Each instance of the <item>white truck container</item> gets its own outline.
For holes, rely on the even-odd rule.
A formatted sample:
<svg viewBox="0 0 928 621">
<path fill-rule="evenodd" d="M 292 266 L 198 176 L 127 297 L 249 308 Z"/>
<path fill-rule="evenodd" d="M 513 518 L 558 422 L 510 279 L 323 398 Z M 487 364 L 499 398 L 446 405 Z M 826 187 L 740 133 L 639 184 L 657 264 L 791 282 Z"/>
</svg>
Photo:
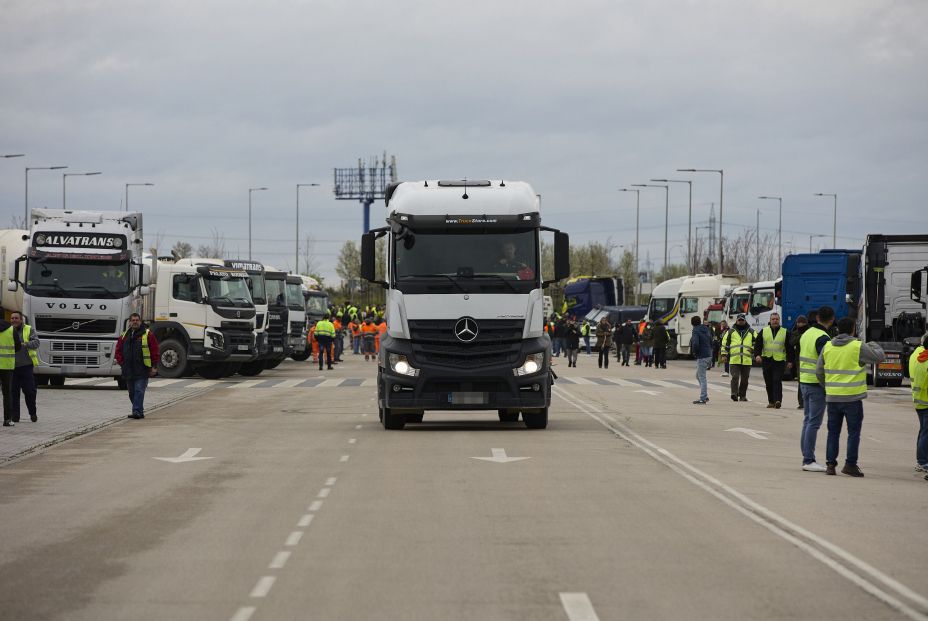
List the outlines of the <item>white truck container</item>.
<svg viewBox="0 0 928 621">
<path fill-rule="evenodd" d="M 22 311 L 40 339 L 36 376 L 39 383 L 64 384 L 66 377 L 111 376 L 118 379 L 122 371 L 115 361 L 115 345 L 132 312 L 141 312 L 143 296 L 148 295 L 149 268 L 143 261 L 142 214 L 123 212 L 58 210 L 33 208 L 31 214 L 27 246 L 23 255 L 8 258 L 13 264 L 7 292 L 23 291 Z"/>
<path fill-rule="evenodd" d="M 679 311 L 675 319 L 677 342 L 677 352 L 681 355 L 690 356 L 689 344 L 693 329 L 691 321 L 694 314 L 702 319 L 709 306 L 724 298 L 731 292 L 733 288 L 741 284 L 742 280 L 740 276 L 734 275 L 712 274 L 698 274 L 683 280 L 678 293 L 678 305 Z"/>
<path fill-rule="evenodd" d="M 154 268 L 154 303 L 150 305 L 151 313 L 146 319 L 159 342 L 161 355 L 158 371 L 162 377 L 176 378 L 194 371 L 208 379 L 215 379 L 236 373 L 241 365 L 258 357 L 255 342 L 255 308 L 246 281 L 248 275 L 246 271 L 225 266 L 221 260 L 189 258 L 176 261 L 158 260 Z"/>
<path fill-rule="evenodd" d="M 528 183 L 512 181 L 428 181 L 393 183 L 386 190 L 387 226 L 363 235 L 361 276 L 386 288 L 386 332 L 381 339 L 377 385 L 380 418 L 386 429 L 402 429 L 407 422 L 421 422 L 425 410 L 497 410 L 501 422 L 515 422 L 520 414 L 527 428 L 546 428 L 552 383 L 550 340 L 543 330 L 543 288 L 569 275 L 569 240 L 566 234 L 542 226 L 537 195 Z M 540 231 L 554 232 L 554 274 L 544 281 L 541 274 Z M 375 239 L 387 237 L 386 281 L 376 281 Z"/>
</svg>

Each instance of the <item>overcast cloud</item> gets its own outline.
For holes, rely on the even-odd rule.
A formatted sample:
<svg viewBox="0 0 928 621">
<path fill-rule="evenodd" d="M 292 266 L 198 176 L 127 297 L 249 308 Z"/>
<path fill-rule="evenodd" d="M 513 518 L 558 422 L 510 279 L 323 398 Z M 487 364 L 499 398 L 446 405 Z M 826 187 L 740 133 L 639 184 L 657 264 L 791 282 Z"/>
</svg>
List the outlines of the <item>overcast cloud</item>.
<svg viewBox="0 0 928 621">
<path fill-rule="evenodd" d="M 838 193 L 838 246 L 860 246 L 866 233 L 928 232 L 928 218 L 921 192 L 928 163 L 928 2 L 883 0 L 630 2 L 582 0 L 547 2 L 510 1 L 457 3 L 307 0 L 217 1 L 0 0 L 0 154 L 27 153 L 26 158 L 0 159 L 0 216 L 5 227 L 24 210 L 24 166 L 69 165 L 69 172 L 102 171 L 103 176 L 68 179 L 69 209 L 120 209 L 126 182 L 153 182 L 154 188 L 131 188 L 130 207 L 144 211 L 147 239 L 163 233 L 162 251 L 178 240 L 204 244 L 214 227 L 226 235 L 229 254 L 247 254 L 248 187 L 269 186 L 254 196 L 254 257 L 281 267 L 293 267 L 295 183 L 320 182 L 322 186 L 301 191 L 301 230 L 314 236 L 318 264 L 330 280 L 339 246 L 361 235 L 361 206 L 332 198 L 332 170 L 385 151 L 397 155 L 399 178 L 498 178 L 527 180 L 543 195 L 543 219 L 583 242 L 596 239 L 630 245 L 634 239 L 634 196 L 616 188 L 658 177 L 694 179 L 694 219 L 702 226 L 719 194 L 717 175 L 680 176 L 676 168 L 725 168 L 725 234 L 753 227 L 758 206 L 764 231 L 776 229 L 776 203 L 755 198 L 764 194 L 784 197 L 784 239 L 808 251 L 809 234 L 832 235 L 832 203 L 814 192 Z M 663 191 L 642 191 L 642 262 L 647 252 L 658 266 L 663 254 Z M 671 259 L 682 261 L 686 236 L 686 185 L 671 187 Z M 60 172 L 30 172 L 30 206 L 61 207 Z M 385 215 L 382 202 L 372 208 L 375 225 Z"/>
</svg>

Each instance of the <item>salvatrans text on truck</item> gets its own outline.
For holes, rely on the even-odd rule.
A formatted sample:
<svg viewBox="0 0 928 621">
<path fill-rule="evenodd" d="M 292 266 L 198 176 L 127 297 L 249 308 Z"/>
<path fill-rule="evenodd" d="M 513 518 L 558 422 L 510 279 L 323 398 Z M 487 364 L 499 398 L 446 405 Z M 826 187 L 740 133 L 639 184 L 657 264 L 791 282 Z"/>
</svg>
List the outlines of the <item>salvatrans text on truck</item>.
<svg viewBox="0 0 928 621">
<path fill-rule="evenodd" d="M 36 247 L 81 248 L 96 248 L 121 249 L 126 247 L 126 237 L 122 235 L 116 235 L 97 233 L 80 234 L 47 232 L 48 233 L 37 233 L 34 237 L 33 242 Z"/>
</svg>

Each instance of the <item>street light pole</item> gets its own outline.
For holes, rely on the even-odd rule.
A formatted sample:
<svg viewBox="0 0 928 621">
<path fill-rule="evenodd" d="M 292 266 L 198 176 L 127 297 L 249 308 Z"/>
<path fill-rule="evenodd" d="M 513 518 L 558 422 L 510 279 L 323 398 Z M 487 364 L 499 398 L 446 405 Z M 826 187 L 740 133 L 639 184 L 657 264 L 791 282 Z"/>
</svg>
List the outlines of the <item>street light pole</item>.
<svg viewBox="0 0 928 621">
<path fill-rule="evenodd" d="M 28 186 L 29 170 L 56 170 L 69 168 L 66 166 L 54 166 L 50 167 L 25 167 L 25 208 L 24 221 L 26 224 L 26 228 L 28 228 L 29 216 L 28 209 L 29 211 L 28 196 Z"/>
<path fill-rule="evenodd" d="M 636 226 L 635 249 L 635 261 L 636 277 L 638 280 L 638 291 L 636 294 L 636 304 L 638 303 L 640 294 L 640 281 L 639 250 L 640 198 L 640 190 L 634 190 L 626 188 L 620 188 L 619 191 L 626 192 L 632 192 L 636 193 Z"/>
<path fill-rule="evenodd" d="M 782 197 L 772 196 L 760 196 L 757 198 L 764 200 L 777 200 L 779 203 L 779 214 L 778 237 L 778 267 L 782 269 L 783 254 L 782 243 Z"/>
<path fill-rule="evenodd" d="M 833 230 L 833 248 L 837 248 L 836 241 L 836 231 L 837 209 L 837 194 L 831 193 L 816 193 L 815 196 L 825 197 L 826 196 L 832 197 L 834 202 Z"/>
<path fill-rule="evenodd" d="M 268 189 L 267 187 L 261 187 L 257 188 L 248 188 L 248 252 L 249 262 L 252 258 L 252 193 L 255 191 L 264 191 Z"/>
<path fill-rule="evenodd" d="M 649 181 L 660 183 L 687 183 L 689 187 L 688 233 L 687 236 L 687 263 L 692 262 L 694 275 L 696 274 L 697 270 L 693 256 L 692 235 L 692 180 L 653 179 Z"/>
<path fill-rule="evenodd" d="M 145 182 L 147 183 L 125 183 L 125 211 L 128 212 L 129 198 L 129 193 L 128 188 L 131 186 L 152 186 L 155 184 Z"/>
<path fill-rule="evenodd" d="M 823 238 L 828 236 L 823 234 L 822 234 L 819 234 L 815 235 L 810 235 L 809 238 L 809 249 L 810 255 L 812 252 L 812 240 L 815 238 Z"/>
<path fill-rule="evenodd" d="M 320 185 L 317 183 L 298 183 L 296 186 L 296 243 L 295 266 L 294 273 L 299 274 L 299 201 L 300 187 L 315 187 Z"/>
<path fill-rule="evenodd" d="M 648 187 L 661 188 L 665 189 L 665 231 L 664 254 L 663 270 L 666 278 L 667 271 L 668 249 L 669 210 L 669 185 L 639 184 L 631 184 L 635 187 Z"/>
<path fill-rule="evenodd" d="M 723 241 L 722 235 L 723 227 L 723 205 L 724 183 L 724 173 L 723 169 L 677 169 L 677 172 L 714 172 L 720 174 L 719 229 L 719 245 L 718 252 L 719 258 L 718 273 L 724 273 L 724 264 Z"/>
<path fill-rule="evenodd" d="M 62 210 L 66 209 L 66 178 L 69 176 L 91 176 L 103 174 L 100 172 L 89 172 L 87 173 L 62 173 Z"/>
</svg>

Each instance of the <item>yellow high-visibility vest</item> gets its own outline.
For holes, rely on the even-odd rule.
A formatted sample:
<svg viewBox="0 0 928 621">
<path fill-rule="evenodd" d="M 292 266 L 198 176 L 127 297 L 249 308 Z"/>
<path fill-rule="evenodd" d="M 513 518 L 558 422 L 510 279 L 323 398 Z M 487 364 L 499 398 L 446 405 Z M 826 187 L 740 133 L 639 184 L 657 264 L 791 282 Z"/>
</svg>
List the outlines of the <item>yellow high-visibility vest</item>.
<svg viewBox="0 0 928 621">
<path fill-rule="evenodd" d="M 924 346 L 919 346 L 911 355 L 909 359 L 909 374 L 911 379 L 913 399 L 916 409 L 928 409 L 928 360 L 922 362 L 918 362 L 918 358 L 925 350 Z"/>
<path fill-rule="evenodd" d="M 774 337 L 771 327 L 767 326 L 762 330 L 763 344 L 763 351 L 762 356 L 771 358 L 775 361 L 785 361 L 786 357 L 786 331 L 782 326 Z"/>
<path fill-rule="evenodd" d="M 742 365 L 752 365 L 753 361 L 753 351 L 754 333 L 750 329 L 745 332 L 743 337 L 736 329 L 730 329 L 726 336 L 726 346 L 724 350 L 729 360 L 729 364 Z"/>
<path fill-rule="evenodd" d="M 857 339 L 842 346 L 836 346 L 831 342 L 827 343 L 823 349 L 822 354 L 825 376 L 825 390 L 827 396 L 852 396 L 863 395 L 867 394 L 866 369 L 859 364 L 860 352 L 862 343 Z"/>
<path fill-rule="evenodd" d="M 15 342 L 13 332 L 14 328 L 12 326 L 0 334 L 0 370 L 11 370 L 15 368 Z M 31 325 L 23 324 L 22 329 L 22 333 L 23 347 L 29 341 L 31 330 Z M 37 354 L 35 350 L 27 350 L 34 366 L 39 366 Z"/>
<path fill-rule="evenodd" d="M 826 332 L 818 327 L 810 327 L 803 334 L 800 339 L 799 366 L 799 382 L 807 384 L 818 384 L 818 380 L 816 376 L 816 369 L 818 358 L 818 353 L 815 346 L 816 341 L 822 336 L 828 336 Z"/>
<path fill-rule="evenodd" d="M 149 330 L 148 329 L 142 334 L 141 341 L 143 360 L 144 366 L 151 368 L 152 366 L 151 354 L 148 341 Z M 122 337 L 124 340 L 129 331 L 129 330 L 123 332 Z"/>
</svg>

